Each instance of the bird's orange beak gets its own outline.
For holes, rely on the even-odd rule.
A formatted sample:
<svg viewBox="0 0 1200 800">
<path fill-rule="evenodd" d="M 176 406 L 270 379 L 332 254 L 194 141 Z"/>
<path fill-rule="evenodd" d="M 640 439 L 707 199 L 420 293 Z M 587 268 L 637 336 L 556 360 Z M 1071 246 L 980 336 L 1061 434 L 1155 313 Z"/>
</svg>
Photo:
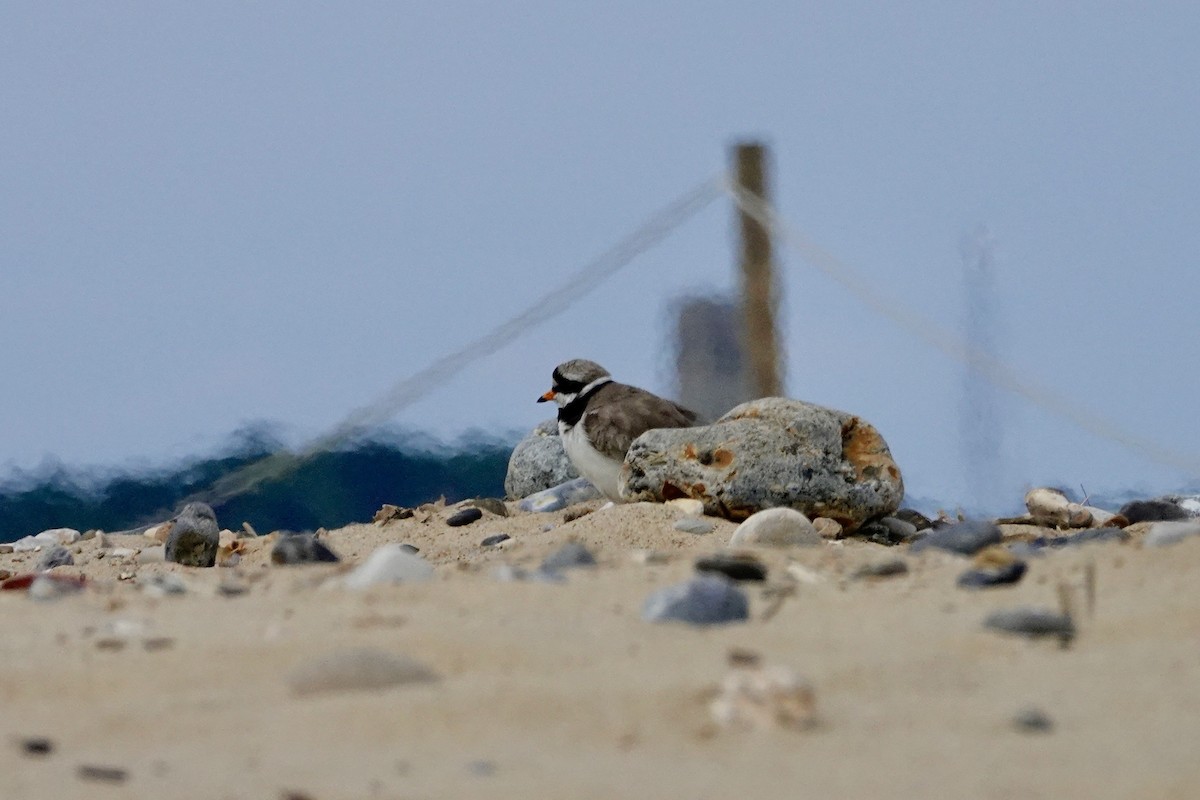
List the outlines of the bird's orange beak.
<svg viewBox="0 0 1200 800">
<path fill-rule="evenodd" d="M 556 392 L 552 389 L 551 389 L 539 397 L 536 402 L 543 402 L 550 401 L 554 400 L 556 396 Z"/>
</svg>

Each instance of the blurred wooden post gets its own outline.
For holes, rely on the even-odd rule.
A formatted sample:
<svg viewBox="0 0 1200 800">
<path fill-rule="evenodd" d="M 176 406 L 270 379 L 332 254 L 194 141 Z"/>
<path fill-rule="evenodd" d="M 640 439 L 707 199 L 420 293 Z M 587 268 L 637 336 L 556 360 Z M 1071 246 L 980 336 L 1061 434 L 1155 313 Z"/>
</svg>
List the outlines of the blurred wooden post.
<svg viewBox="0 0 1200 800">
<path fill-rule="evenodd" d="M 779 396 L 783 394 L 779 348 L 775 323 L 778 300 L 772 255 L 772 247 L 770 231 L 739 207 L 741 248 L 740 261 L 743 319 L 744 351 L 748 361 L 749 390 L 757 397 Z M 755 142 L 743 142 L 734 146 L 734 154 L 737 182 L 744 191 L 769 203 L 767 172 L 767 151 L 765 145 Z"/>
</svg>

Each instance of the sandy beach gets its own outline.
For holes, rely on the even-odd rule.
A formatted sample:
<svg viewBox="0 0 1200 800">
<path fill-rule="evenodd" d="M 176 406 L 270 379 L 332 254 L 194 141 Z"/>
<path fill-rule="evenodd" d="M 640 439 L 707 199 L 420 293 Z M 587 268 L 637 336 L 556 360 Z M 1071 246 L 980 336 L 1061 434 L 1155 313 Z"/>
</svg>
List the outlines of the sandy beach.
<svg viewBox="0 0 1200 800">
<path fill-rule="evenodd" d="M 641 503 L 607 508 L 564 523 L 564 513 L 494 515 L 459 528 L 445 525 L 448 508 L 429 518 L 347 526 L 323 536 L 342 564 L 281 566 L 270 563 L 273 536 L 249 540 L 237 566 L 206 569 L 101 556 L 96 538 L 74 544 L 76 566 L 55 567 L 54 574 L 87 576 L 83 591 L 40 602 L 24 591 L 0 591 L 3 731 L 0 784 L 4 798 L 134 797 L 173 798 L 729 798 L 740 797 L 1189 798 L 1200 796 L 1200 612 L 1200 536 L 1170 547 L 1144 548 L 1134 539 L 1045 552 L 1016 585 L 972 592 L 955 585 L 969 558 L 847 540 L 810 547 L 752 551 L 769 570 L 766 582 L 741 584 L 752 604 L 748 622 L 706 627 L 643 621 L 641 607 L 649 593 L 692 577 L 695 559 L 724 549 L 736 525 L 716 519 L 714 532 L 697 536 L 672 528 L 683 513 L 673 507 Z M 718 725 L 709 710 L 716 688 L 731 669 L 731 655 L 793 670 L 809 683 L 816 701 L 812 725 L 747 730 Z M 362 647 L 412 658 L 437 677 L 386 688 L 296 692 L 294 675 L 328 655 Z M 436 570 L 426 582 L 351 590 L 338 585 L 341 575 L 388 541 L 413 544 Z M 992 610 L 1023 605 L 1058 607 L 1066 594 L 1079 632 L 1069 646 L 988 631 L 981 621 Z M 531 569 L 568 540 L 585 544 L 599 564 L 563 572 L 563 582 L 498 579 L 501 564 Z M 863 565 L 902 558 L 909 571 L 886 578 L 852 578 Z M 0 568 L 16 575 L 33 569 L 38 553 L 0 554 Z M 146 588 L 168 572 L 183 580 L 185 593 L 161 595 Z M 1049 730 L 1032 730 L 1013 721 L 1030 708 L 1049 719 Z M 144 536 L 109 536 L 109 547 L 148 548 Z M 503 532 L 513 537 L 500 548 L 481 548 L 480 540 Z M 1094 605 L 1088 602 L 1087 573 L 1094 575 Z"/>
</svg>

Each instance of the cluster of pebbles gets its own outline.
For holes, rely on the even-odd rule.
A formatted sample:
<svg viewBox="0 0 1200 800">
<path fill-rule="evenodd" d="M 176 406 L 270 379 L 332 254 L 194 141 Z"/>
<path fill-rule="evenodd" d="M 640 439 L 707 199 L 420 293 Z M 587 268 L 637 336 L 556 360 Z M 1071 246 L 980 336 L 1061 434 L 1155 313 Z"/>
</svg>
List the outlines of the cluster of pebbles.
<svg viewBox="0 0 1200 800">
<path fill-rule="evenodd" d="M 695 559 L 693 575 L 685 581 L 649 589 L 639 609 L 645 622 L 703 627 L 740 624 L 752 620 L 754 586 L 766 602 L 757 617 L 768 620 L 798 585 L 830 579 L 794 560 L 778 571 L 779 555 L 800 549 L 845 547 L 847 538 L 878 545 L 878 555 L 837 579 L 852 581 L 902 581 L 923 558 L 964 560 L 956 585 L 965 591 L 1001 590 L 1024 580 L 1034 560 L 1064 549 L 1104 543 L 1138 543 L 1143 547 L 1166 546 L 1200 534 L 1200 503 L 1195 498 L 1167 497 L 1133 503 L 1112 512 L 1072 501 L 1061 491 L 1040 487 L 1025 495 L 1026 515 L 994 520 L 965 519 L 944 514 L 932 519 L 906 508 L 859 526 L 849 535 L 834 518 L 810 518 L 791 508 L 766 509 L 737 524 L 705 516 L 700 502 L 681 498 L 661 505 L 673 513 L 671 528 L 683 537 L 713 537 L 731 531 L 725 547 Z M 81 592 L 100 582 L 80 567 L 100 560 L 115 565 L 116 585 L 127 583 L 158 597 L 191 592 L 193 571 L 225 568 L 232 576 L 244 556 L 269 550 L 270 568 L 325 565 L 313 582 L 332 590 L 362 591 L 376 586 L 431 581 L 440 570 L 410 543 L 388 542 L 361 556 L 345 559 L 338 553 L 337 533 L 277 531 L 261 537 L 247 524 L 237 531 L 220 528 L 211 506 L 190 502 L 177 517 L 137 533 L 142 545 L 131 546 L 131 537 L 56 528 L 0 547 L 0 590 L 26 592 L 32 600 L 49 601 Z M 458 530 L 479 526 L 478 550 L 492 555 L 490 575 L 497 581 L 570 584 L 574 573 L 598 568 L 605 560 L 580 541 L 565 541 L 535 566 L 505 561 L 504 554 L 520 544 L 515 535 L 482 530 L 481 520 L 500 521 L 512 514 L 540 514 L 548 520 L 543 531 L 596 512 L 595 505 L 574 504 L 556 512 L 526 511 L 518 504 L 482 497 L 448 507 L 442 502 L 411 508 L 384 505 L 373 521 L 381 530 L 403 519 Z M 712 721 L 721 727 L 807 730 L 817 725 L 815 689 L 790 668 L 760 663 L 757 656 L 731 655 L 731 674 L 720 683 L 710 705 Z M 373 650 L 335 651 L 298 666 L 286 679 L 294 695 L 301 696 L 438 681 L 438 670 L 405 655 Z M 1078 613 L 1065 595 L 1057 607 L 1019 606 L 995 610 L 980 622 L 986 631 L 1070 644 L 1078 634 Z M 97 636 L 97 646 L 169 647 L 171 641 L 140 629 L 114 629 Z M 1043 732 L 1053 727 L 1040 709 L 1026 709 L 1012 722 L 1018 730 Z M 248 592 L 249 579 L 243 576 L 217 584 L 220 595 Z M 638 551 L 633 558 L 652 564 L 663 555 Z M 139 577 L 139 568 L 152 564 L 167 567 Z M 555 498 L 570 497 L 570 485 Z"/>
</svg>

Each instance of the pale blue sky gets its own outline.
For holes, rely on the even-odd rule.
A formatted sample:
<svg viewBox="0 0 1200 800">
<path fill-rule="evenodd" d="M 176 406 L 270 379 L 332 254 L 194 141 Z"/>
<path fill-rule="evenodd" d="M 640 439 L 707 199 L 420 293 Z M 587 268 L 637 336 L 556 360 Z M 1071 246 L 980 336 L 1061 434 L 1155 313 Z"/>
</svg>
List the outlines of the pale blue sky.
<svg viewBox="0 0 1200 800">
<path fill-rule="evenodd" d="M 407 375 L 501 321 L 616 240 L 657 207 L 723 167 L 727 145 L 739 135 L 762 136 L 774 147 L 776 196 L 782 215 L 897 299 L 956 329 L 962 322 L 960 238 L 984 222 L 994 231 L 1003 355 L 1024 372 L 1144 437 L 1189 453 L 1199 451 L 1195 260 L 1200 248 L 1200 6 L 1187 3 L 1038 2 L 1022 3 L 689 2 L 543 3 L 3 3 L 0 30 L 0 314 L 0 466 L 32 469 L 47 459 L 111 466 L 209 450 L 242 423 L 279 421 L 298 439 L 321 432 Z M 558 360 L 586 356 L 607 365 L 619 379 L 669 392 L 663 309 L 689 288 L 727 288 L 732 280 L 731 208 L 722 201 L 577 307 L 400 415 L 396 423 L 446 436 L 468 428 L 527 429 L 546 412 L 534 403 Z M 957 440 L 961 368 L 872 313 L 790 253 L 783 253 L 789 386 L 792 396 L 862 414 L 887 437 L 914 493 L 953 499 L 964 491 Z M 1167 491 L 1189 479 L 1015 400 L 1006 402 L 1012 502 L 1027 482 Z"/>
</svg>

